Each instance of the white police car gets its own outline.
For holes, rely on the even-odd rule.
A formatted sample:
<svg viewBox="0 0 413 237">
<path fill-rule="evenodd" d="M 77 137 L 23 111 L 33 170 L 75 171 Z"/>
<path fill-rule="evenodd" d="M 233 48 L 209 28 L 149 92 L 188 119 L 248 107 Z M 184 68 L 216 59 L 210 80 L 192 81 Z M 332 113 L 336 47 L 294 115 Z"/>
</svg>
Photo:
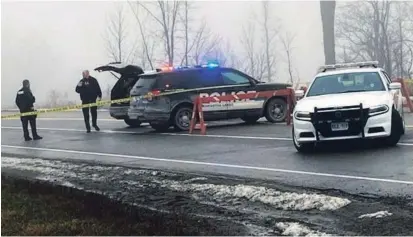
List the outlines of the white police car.
<svg viewBox="0 0 413 237">
<path fill-rule="evenodd" d="M 318 74 L 314 78 L 305 94 L 301 91 L 297 91 L 297 96 L 304 96 L 297 103 L 293 112 L 293 127 L 292 132 L 294 145 L 299 152 L 310 152 L 318 142 L 334 140 L 357 139 L 371 139 L 375 138 L 382 139 L 385 145 L 396 145 L 405 131 L 401 87 L 400 83 L 393 82 L 382 68 L 378 68 L 378 62 L 362 62 L 358 63 L 329 65 L 320 67 Z"/>
</svg>

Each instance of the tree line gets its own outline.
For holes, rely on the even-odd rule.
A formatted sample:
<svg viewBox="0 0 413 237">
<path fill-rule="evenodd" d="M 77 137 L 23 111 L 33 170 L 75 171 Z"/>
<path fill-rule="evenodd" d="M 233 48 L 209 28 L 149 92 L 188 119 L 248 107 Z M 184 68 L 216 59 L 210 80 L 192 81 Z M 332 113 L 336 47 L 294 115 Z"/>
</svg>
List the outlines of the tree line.
<svg viewBox="0 0 413 237">
<path fill-rule="evenodd" d="M 111 61 L 120 61 L 126 63 L 134 63 L 148 70 L 153 69 L 162 64 L 185 66 L 204 63 L 209 59 L 217 59 L 220 65 L 237 68 L 262 81 L 277 81 L 277 62 L 282 61 L 288 65 L 289 82 L 298 82 L 298 77 L 297 69 L 293 66 L 294 33 L 290 32 L 281 33 L 282 27 L 273 23 L 279 21 L 271 10 L 272 5 L 278 3 L 267 1 L 260 2 L 259 12 L 251 11 L 246 21 L 242 26 L 241 44 L 244 52 L 234 52 L 231 42 L 213 32 L 208 26 L 204 17 L 197 15 L 195 10 L 199 7 L 198 2 L 186 1 L 130 1 L 117 4 L 116 8 L 108 18 L 108 26 L 105 36 L 108 55 Z M 126 19 L 131 15 L 135 18 L 133 22 Z M 282 46 L 282 52 L 276 49 L 278 45 Z"/>
<path fill-rule="evenodd" d="M 348 62 L 377 60 L 380 64 L 392 77 L 411 78 L 413 73 L 412 69 L 413 63 L 413 16 L 411 13 L 413 9 L 413 2 L 405 1 L 379 1 L 362 1 L 340 2 L 337 5 L 335 1 L 320 1 L 320 10 L 322 18 L 325 59 L 326 64 L 333 64 L 337 62 Z"/>
</svg>

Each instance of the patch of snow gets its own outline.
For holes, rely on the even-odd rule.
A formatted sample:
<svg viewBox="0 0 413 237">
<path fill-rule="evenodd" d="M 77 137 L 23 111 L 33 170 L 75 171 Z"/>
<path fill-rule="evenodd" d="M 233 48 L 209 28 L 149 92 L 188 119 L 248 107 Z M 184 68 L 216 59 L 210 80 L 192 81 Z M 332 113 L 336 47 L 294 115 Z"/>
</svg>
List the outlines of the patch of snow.
<svg viewBox="0 0 413 237">
<path fill-rule="evenodd" d="M 312 230 L 306 226 L 296 222 L 280 222 L 276 224 L 276 227 L 281 231 L 281 235 L 288 236 L 329 236 L 328 234 L 321 232 Z"/>
<path fill-rule="evenodd" d="M 74 188 L 79 188 L 80 190 L 80 187 L 78 187 L 72 183 L 67 181 L 64 181 L 64 182 L 60 184 L 63 186 Z"/>
<path fill-rule="evenodd" d="M 117 167 L 70 163 L 61 161 L 37 159 L 27 159 L 6 157 L 2 157 L 2 167 L 10 167 L 22 170 L 38 172 L 40 176 L 48 177 L 48 179 L 60 182 L 67 181 L 73 181 L 70 179 L 91 180 L 96 182 L 115 181 L 123 178 L 117 176 L 124 174 L 138 175 L 145 178 L 138 183 L 130 179 L 123 182 L 135 188 L 152 187 L 163 187 L 178 191 L 189 192 L 199 199 L 207 197 L 211 197 L 217 202 L 231 203 L 233 204 L 246 199 L 252 202 L 259 202 L 270 205 L 276 208 L 284 210 L 304 210 L 317 209 L 322 211 L 327 210 L 336 210 L 349 204 L 350 200 L 342 198 L 319 194 L 305 193 L 283 192 L 269 188 L 257 186 L 241 185 L 231 186 L 227 185 L 190 183 L 197 180 L 206 180 L 205 176 L 190 179 L 183 181 L 176 181 L 156 178 L 164 172 L 135 169 L 125 169 Z M 117 181 L 122 183 L 122 179 Z"/>
<path fill-rule="evenodd" d="M 359 218 L 381 218 L 389 216 L 392 216 L 393 214 L 387 211 L 380 211 L 378 212 L 369 214 L 365 214 L 358 217 Z"/>
<path fill-rule="evenodd" d="M 196 181 L 204 181 L 208 179 L 205 177 L 194 177 L 196 178 L 192 178 L 184 181 L 184 183 L 190 183 Z"/>
<path fill-rule="evenodd" d="M 165 185 L 172 189 L 177 191 L 196 192 L 209 195 L 220 201 L 235 198 L 244 198 L 254 202 L 255 201 L 271 205 L 277 208 L 285 210 L 304 210 L 317 209 L 322 211 L 327 210 L 336 210 L 349 204 L 350 200 L 343 198 L 336 197 L 319 194 L 295 193 L 291 192 L 283 192 L 264 187 L 244 185 L 229 186 L 227 185 L 203 184 L 186 184 L 175 181 L 170 181 L 164 180 L 170 185 Z"/>
</svg>

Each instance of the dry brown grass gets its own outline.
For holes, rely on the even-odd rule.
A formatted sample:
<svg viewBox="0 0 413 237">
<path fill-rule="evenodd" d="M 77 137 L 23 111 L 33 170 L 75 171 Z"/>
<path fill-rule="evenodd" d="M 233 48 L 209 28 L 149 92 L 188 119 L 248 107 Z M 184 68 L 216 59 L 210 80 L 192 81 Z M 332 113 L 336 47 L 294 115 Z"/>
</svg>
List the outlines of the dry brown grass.
<svg viewBox="0 0 413 237">
<path fill-rule="evenodd" d="M 33 236 L 52 235 L 149 235 L 228 235 L 232 234 L 216 230 L 218 224 L 206 219 L 192 218 L 182 214 L 164 214 L 119 203 L 99 195 L 87 193 L 77 190 L 28 181 L 2 177 L 1 204 L 1 225 L 2 235 L 29 235 Z"/>
</svg>

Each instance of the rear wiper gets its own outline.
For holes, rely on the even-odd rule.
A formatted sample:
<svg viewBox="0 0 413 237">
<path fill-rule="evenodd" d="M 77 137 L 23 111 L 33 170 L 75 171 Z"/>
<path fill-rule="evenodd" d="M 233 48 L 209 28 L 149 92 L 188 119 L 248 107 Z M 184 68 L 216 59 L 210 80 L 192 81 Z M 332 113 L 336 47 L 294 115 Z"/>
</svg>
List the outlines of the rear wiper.
<svg viewBox="0 0 413 237">
<path fill-rule="evenodd" d="M 367 90 L 346 90 L 348 91 L 338 92 L 341 93 L 346 93 L 359 92 L 364 92 Z"/>
</svg>

